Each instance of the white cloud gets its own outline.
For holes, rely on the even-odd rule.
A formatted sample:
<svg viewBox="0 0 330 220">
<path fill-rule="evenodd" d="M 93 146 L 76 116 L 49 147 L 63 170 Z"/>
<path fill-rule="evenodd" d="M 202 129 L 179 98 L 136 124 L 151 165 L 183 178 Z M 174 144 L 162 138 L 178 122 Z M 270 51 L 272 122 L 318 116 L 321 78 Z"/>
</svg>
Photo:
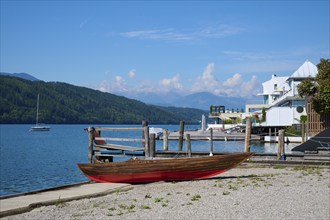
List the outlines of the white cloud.
<svg viewBox="0 0 330 220">
<path fill-rule="evenodd" d="M 130 38 L 148 39 L 153 40 L 176 40 L 174 41 L 183 40 L 190 40 L 193 38 L 192 37 L 186 34 L 179 33 L 175 32 L 171 29 L 166 29 L 164 30 L 149 30 L 133 31 L 129 32 L 121 33 L 121 35 Z"/>
<path fill-rule="evenodd" d="M 251 79 L 249 81 L 245 82 L 242 83 L 240 87 L 241 95 L 242 96 L 247 96 L 255 94 L 258 89 L 258 83 L 257 78 L 254 74 Z"/>
<path fill-rule="evenodd" d="M 236 86 L 242 82 L 241 74 L 237 73 L 235 74 L 230 78 L 227 79 L 223 84 L 224 86 L 231 87 Z"/>
<path fill-rule="evenodd" d="M 131 78 L 134 78 L 136 75 L 136 71 L 137 70 L 133 69 L 128 72 L 128 76 Z"/>
<path fill-rule="evenodd" d="M 103 92 L 109 92 L 109 85 L 108 81 L 104 80 L 100 82 L 96 89 Z"/>
<path fill-rule="evenodd" d="M 202 80 L 208 81 L 213 80 L 211 81 L 215 80 L 215 77 L 213 75 L 214 69 L 215 71 L 215 67 L 214 63 L 209 63 L 211 64 L 208 64 L 202 75 Z"/>
<path fill-rule="evenodd" d="M 210 26 L 198 30 L 194 30 L 189 32 L 185 31 L 177 30 L 171 28 L 165 29 L 161 29 L 141 30 L 125 32 L 121 33 L 122 36 L 130 38 L 148 39 L 153 40 L 162 40 L 181 41 L 194 40 L 206 38 L 221 38 L 229 36 L 238 34 L 246 29 L 238 26 L 226 24 L 219 24 L 214 26 Z"/>
<path fill-rule="evenodd" d="M 215 65 L 214 63 L 209 63 L 206 67 L 201 76 L 198 76 L 196 80 L 191 89 L 192 92 L 201 92 L 205 91 L 213 93 L 216 88 L 218 87 L 219 83 L 215 76 L 214 77 Z"/>
<path fill-rule="evenodd" d="M 221 90 L 217 91 L 219 94 L 222 93 L 226 94 L 229 96 L 233 96 L 248 97 L 254 95 L 259 91 L 260 87 L 259 83 L 256 76 L 254 74 L 249 81 L 243 81 L 243 80 L 240 74 L 236 73 L 231 77 L 224 82 Z"/>
<path fill-rule="evenodd" d="M 160 89 L 165 91 L 167 92 L 173 89 L 180 90 L 182 89 L 182 83 L 181 85 L 179 75 L 175 75 L 175 76 L 171 78 L 167 78 L 160 80 L 159 85 L 160 83 L 161 88 Z"/>
<path fill-rule="evenodd" d="M 115 80 L 113 85 L 111 85 L 111 90 L 114 91 L 125 92 L 129 90 L 127 87 L 128 87 L 125 81 L 121 76 L 117 75 L 116 77 L 115 75 Z"/>
<path fill-rule="evenodd" d="M 197 34 L 201 36 L 201 37 L 208 38 L 220 38 L 228 36 L 235 35 L 245 30 L 244 28 L 232 25 L 224 24 L 218 24 L 220 25 L 212 26 L 208 27 L 202 30 Z"/>
<path fill-rule="evenodd" d="M 117 83 L 118 85 L 124 83 L 124 79 L 120 76 L 119 75 L 115 76 L 116 85 Z"/>
<path fill-rule="evenodd" d="M 260 88 L 260 86 L 256 76 L 254 75 L 248 80 L 244 80 L 242 74 L 238 73 L 233 74 L 232 76 L 223 81 L 218 80 L 215 74 L 215 63 L 209 63 L 201 74 L 189 82 L 188 86 L 184 86 L 180 81 L 180 75 L 178 74 L 168 78 L 160 79 L 158 85 L 151 81 L 140 81 L 133 84 L 128 84 L 122 76 L 118 75 L 116 76 L 109 82 L 105 80 L 98 85 L 98 90 L 105 92 L 110 92 L 110 93 L 134 96 L 138 97 L 138 94 L 144 93 L 165 94 L 169 92 L 175 92 L 183 94 L 189 94 L 199 92 L 209 92 L 218 95 L 225 94 L 229 96 L 236 96 L 247 97 L 256 94 Z M 128 74 L 129 77 L 135 77 L 136 72 L 133 68 Z"/>
<path fill-rule="evenodd" d="M 209 92 L 218 95 L 225 94 L 229 96 L 236 96 L 247 97 L 251 95 L 255 95 L 257 90 L 259 89 L 258 81 L 256 76 L 253 76 L 249 81 L 244 81 L 242 76 L 239 72 L 233 75 L 227 79 L 222 83 L 215 77 L 215 63 L 209 63 L 201 75 L 197 77 L 192 87 L 188 89 L 191 93 L 200 92 Z"/>
</svg>

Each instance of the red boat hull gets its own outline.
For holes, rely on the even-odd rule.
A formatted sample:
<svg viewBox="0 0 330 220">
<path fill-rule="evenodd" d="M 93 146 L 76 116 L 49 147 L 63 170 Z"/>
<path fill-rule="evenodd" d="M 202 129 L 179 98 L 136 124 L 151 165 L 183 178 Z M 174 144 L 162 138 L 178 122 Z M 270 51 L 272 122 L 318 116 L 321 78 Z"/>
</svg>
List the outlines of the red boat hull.
<svg viewBox="0 0 330 220">
<path fill-rule="evenodd" d="M 86 177 L 97 182 L 103 182 L 124 183 L 141 183 L 146 182 L 169 181 L 180 181 L 198 179 L 202 179 L 211 177 L 222 173 L 227 170 L 208 170 L 204 171 L 165 171 L 151 172 L 131 174 L 118 174 L 96 175 L 92 175 Z"/>
</svg>

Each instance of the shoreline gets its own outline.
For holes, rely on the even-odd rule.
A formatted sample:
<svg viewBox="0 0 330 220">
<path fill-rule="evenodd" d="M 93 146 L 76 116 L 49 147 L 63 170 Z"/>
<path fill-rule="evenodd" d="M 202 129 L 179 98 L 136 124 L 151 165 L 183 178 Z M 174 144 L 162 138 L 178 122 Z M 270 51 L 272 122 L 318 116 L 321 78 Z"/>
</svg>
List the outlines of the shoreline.
<svg viewBox="0 0 330 220">
<path fill-rule="evenodd" d="M 160 182 L 145 184 L 129 185 L 130 190 L 115 189 L 111 192 L 92 198 L 85 198 L 67 202 L 59 200 L 54 204 L 40 207 L 21 214 L 4 217 L 1 219 L 88 219 L 92 218 L 97 219 L 237 219 L 241 218 L 250 219 L 330 219 L 330 197 L 330 166 L 291 165 L 252 163 L 245 163 L 239 166 L 213 178 L 203 180 L 176 182 Z"/>
</svg>

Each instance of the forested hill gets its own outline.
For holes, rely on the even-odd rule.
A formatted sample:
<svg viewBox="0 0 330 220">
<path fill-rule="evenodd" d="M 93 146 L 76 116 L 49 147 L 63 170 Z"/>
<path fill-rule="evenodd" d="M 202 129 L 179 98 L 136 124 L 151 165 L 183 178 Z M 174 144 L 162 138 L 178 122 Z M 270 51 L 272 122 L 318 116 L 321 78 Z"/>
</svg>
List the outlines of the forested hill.
<svg viewBox="0 0 330 220">
<path fill-rule="evenodd" d="M 66 83 L 58 82 L 31 81 L 9 76 L 0 76 L 0 123 L 3 124 L 9 123 L 10 124 L 16 123 L 20 124 L 29 123 L 35 123 L 36 117 L 37 95 L 40 94 L 39 115 L 39 122 L 50 124 L 125 124 L 140 124 L 142 120 L 148 120 L 149 124 L 178 124 L 180 120 L 184 120 L 188 124 L 195 124 L 199 122 L 202 114 L 207 114 L 203 110 L 188 108 L 184 108 L 164 107 L 148 105 L 142 102 L 111 94 L 83 87 L 74 86 Z"/>
</svg>

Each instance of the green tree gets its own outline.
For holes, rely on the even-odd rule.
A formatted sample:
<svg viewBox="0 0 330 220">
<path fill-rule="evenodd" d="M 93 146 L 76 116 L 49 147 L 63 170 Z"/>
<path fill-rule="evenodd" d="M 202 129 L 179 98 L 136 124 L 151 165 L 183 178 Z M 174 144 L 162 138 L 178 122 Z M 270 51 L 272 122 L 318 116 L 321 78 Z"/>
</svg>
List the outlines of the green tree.
<svg viewBox="0 0 330 220">
<path fill-rule="evenodd" d="M 301 97 L 306 96 L 311 99 L 314 110 L 318 113 L 321 114 L 329 113 L 330 111 L 330 63 L 329 59 L 320 59 L 320 63 L 318 65 L 317 63 L 318 72 L 315 78 L 314 82 L 310 79 L 305 80 L 298 85 L 298 92 Z"/>
<path fill-rule="evenodd" d="M 262 109 L 262 117 L 261 121 L 264 122 L 266 121 L 266 111 L 264 107 Z"/>
</svg>

